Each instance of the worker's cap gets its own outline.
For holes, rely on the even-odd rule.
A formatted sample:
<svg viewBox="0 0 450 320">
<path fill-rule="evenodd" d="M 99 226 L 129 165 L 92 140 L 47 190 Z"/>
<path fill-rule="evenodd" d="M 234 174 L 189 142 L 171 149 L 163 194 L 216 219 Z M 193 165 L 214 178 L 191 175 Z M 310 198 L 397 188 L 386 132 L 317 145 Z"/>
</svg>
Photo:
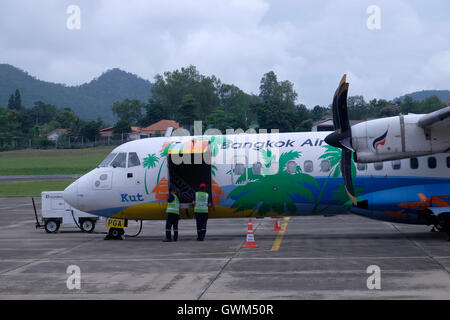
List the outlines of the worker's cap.
<svg viewBox="0 0 450 320">
<path fill-rule="evenodd" d="M 200 187 L 201 188 L 206 188 L 206 185 L 205 184 L 201 184 Z"/>
</svg>

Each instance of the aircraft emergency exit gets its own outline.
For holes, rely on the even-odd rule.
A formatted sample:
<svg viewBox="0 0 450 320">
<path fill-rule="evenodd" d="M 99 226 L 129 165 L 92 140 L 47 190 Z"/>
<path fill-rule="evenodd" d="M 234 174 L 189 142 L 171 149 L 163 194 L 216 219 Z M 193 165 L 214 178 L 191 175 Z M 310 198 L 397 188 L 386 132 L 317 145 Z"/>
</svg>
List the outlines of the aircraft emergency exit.
<svg viewBox="0 0 450 320">
<path fill-rule="evenodd" d="M 334 97 L 333 108 L 335 132 L 324 132 L 183 136 L 151 138 L 126 143 L 114 149 L 98 167 L 75 182 L 64 191 L 64 199 L 73 207 L 95 215 L 126 220 L 152 220 L 165 219 L 169 186 L 177 190 L 182 205 L 181 218 L 194 218 L 191 202 L 201 182 L 207 185 L 211 203 L 210 218 L 225 218 L 259 216 L 293 216 L 339 214 L 349 211 L 370 218 L 401 223 L 431 225 L 450 234 L 450 152 L 449 107 L 427 115 L 408 115 L 364 122 L 350 128 L 347 113 L 347 100 L 348 84 L 344 75 Z"/>
</svg>

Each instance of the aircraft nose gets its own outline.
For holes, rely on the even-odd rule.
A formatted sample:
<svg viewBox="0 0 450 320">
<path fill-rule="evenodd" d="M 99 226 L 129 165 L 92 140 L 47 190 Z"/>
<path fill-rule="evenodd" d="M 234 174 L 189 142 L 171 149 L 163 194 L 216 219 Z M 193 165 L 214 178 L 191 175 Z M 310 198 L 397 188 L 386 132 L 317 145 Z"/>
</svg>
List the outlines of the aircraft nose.
<svg viewBox="0 0 450 320">
<path fill-rule="evenodd" d="M 75 182 L 68 186 L 64 191 L 63 196 L 65 201 L 71 206 L 77 208 L 78 206 L 78 181 L 75 181 Z"/>
</svg>

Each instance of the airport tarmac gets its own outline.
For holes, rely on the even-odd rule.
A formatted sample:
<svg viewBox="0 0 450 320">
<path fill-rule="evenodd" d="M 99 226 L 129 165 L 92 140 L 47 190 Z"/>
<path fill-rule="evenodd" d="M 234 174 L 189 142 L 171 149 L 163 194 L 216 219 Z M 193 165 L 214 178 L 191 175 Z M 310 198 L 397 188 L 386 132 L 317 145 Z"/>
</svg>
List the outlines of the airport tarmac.
<svg viewBox="0 0 450 320">
<path fill-rule="evenodd" d="M 430 232 L 431 227 L 402 225 L 371 220 L 353 215 L 282 218 L 283 232 L 272 231 L 274 219 L 253 219 L 257 249 L 244 249 L 248 219 L 209 220 L 206 242 L 196 242 L 195 220 L 180 220 L 180 238 L 178 242 L 162 243 L 165 225 L 163 221 L 146 221 L 141 236 L 120 241 L 104 241 L 101 233 L 85 234 L 72 227 L 62 227 L 60 233 L 49 235 L 41 229 L 36 230 L 30 198 L 0 199 L 0 299 L 163 299 L 178 300 L 217 299 L 221 300 L 242 299 L 450 299 L 450 245 L 445 234 Z M 67 268 L 72 265 L 79 266 L 81 274 L 81 289 L 69 290 Z M 375 265 L 381 269 L 380 289 L 368 290 L 367 282 L 372 273 L 368 274 L 367 267 Z M 134 221 L 126 231 L 131 234 L 137 232 L 138 225 Z M 99 222 L 96 232 L 106 232 L 104 224 Z"/>
</svg>

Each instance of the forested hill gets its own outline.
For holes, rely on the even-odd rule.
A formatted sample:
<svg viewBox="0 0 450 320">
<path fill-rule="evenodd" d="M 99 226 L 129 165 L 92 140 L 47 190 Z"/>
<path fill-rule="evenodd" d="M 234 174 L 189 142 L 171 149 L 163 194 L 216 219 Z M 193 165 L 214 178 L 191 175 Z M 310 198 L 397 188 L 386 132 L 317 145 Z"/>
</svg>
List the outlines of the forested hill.
<svg viewBox="0 0 450 320">
<path fill-rule="evenodd" d="M 433 96 L 440 98 L 438 99 L 445 103 L 449 100 L 450 100 L 450 90 L 424 90 L 405 95 L 398 98 L 402 101 L 408 96 L 417 101 L 422 101 Z"/>
<path fill-rule="evenodd" d="M 151 83 L 130 73 L 125 72 L 119 69 L 113 69 L 103 73 L 100 77 L 80 86 L 68 86 L 42 81 L 13 66 L 6 64 L 0 64 L 0 106 L 7 106 L 9 97 L 17 88 L 20 91 L 23 105 L 27 108 L 33 107 L 35 101 L 41 101 L 54 105 L 61 109 L 64 108 L 71 108 L 82 120 L 95 120 L 99 116 L 104 120 L 113 124 L 113 118 L 112 107 L 115 101 L 122 101 L 127 98 L 132 99 L 138 99 L 142 101 L 147 101 L 151 95 Z"/>
</svg>

